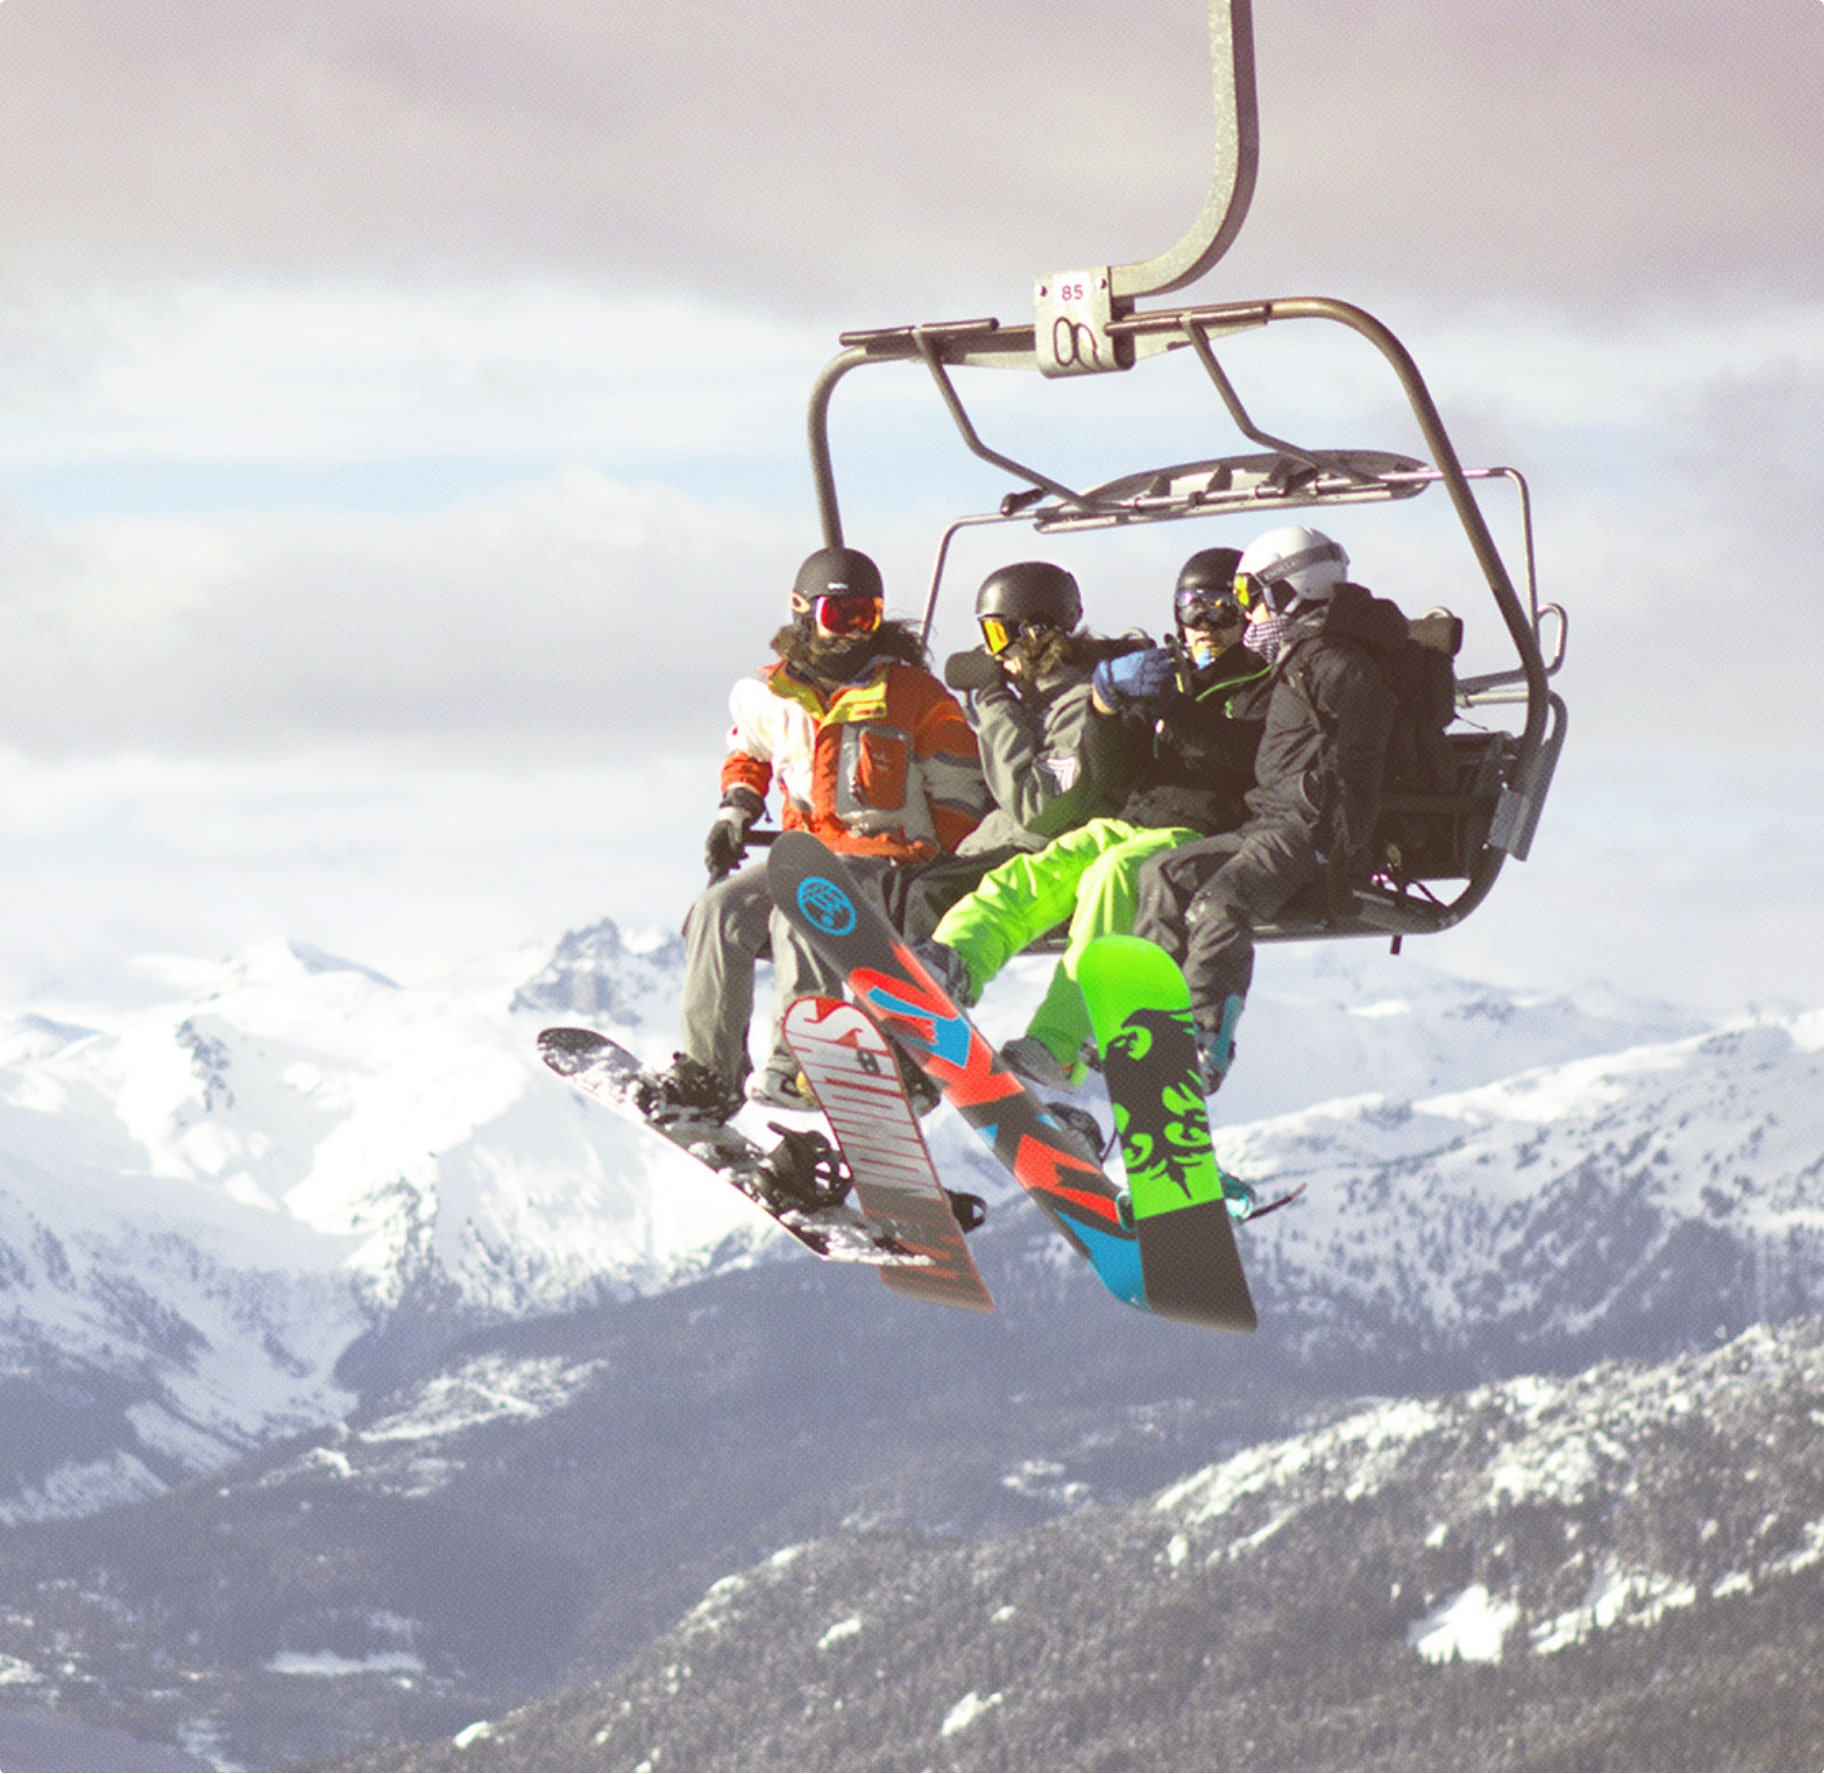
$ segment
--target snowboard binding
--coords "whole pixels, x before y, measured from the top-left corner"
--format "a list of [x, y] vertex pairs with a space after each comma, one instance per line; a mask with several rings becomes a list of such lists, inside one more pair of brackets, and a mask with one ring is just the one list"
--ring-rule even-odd
[[918, 1064], [915, 1055], [904, 1046], [896, 1035], [889, 1032], [893, 1060], [914, 1116], [920, 1120], [926, 1119], [942, 1100], [942, 1092]]
[[685, 1123], [726, 1123], [740, 1109], [742, 1098], [709, 1067], [686, 1054], [675, 1053], [669, 1069], [640, 1080], [633, 1093], [633, 1106], [642, 1117], [660, 1128]]
[[780, 1136], [779, 1142], [756, 1167], [753, 1179], [758, 1191], [775, 1210], [816, 1214], [843, 1204], [852, 1190], [852, 1178], [840, 1152], [821, 1131], [790, 1128], [777, 1123], [768, 1123], [769, 1130]]
[[945, 1189], [945, 1193], [952, 1213], [961, 1231], [966, 1234], [977, 1230], [985, 1221], [987, 1214], [987, 1204], [983, 1197], [973, 1193]]

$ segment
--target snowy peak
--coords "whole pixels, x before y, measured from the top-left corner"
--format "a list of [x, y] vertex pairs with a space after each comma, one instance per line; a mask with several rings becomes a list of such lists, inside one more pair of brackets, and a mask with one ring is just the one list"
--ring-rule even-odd
[[293, 940], [285, 945], [292, 957], [307, 974], [352, 972], [388, 989], [398, 989], [395, 981], [361, 964], [333, 955], [313, 945]]
[[1432, 970], [1409, 955], [1396, 958], [1364, 945], [1335, 943], [1263, 950], [1241, 1033], [1240, 1058], [1218, 1104], [1224, 1120], [1252, 1120], [1327, 1100], [1374, 1092], [1409, 1101], [1585, 1056], [1596, 1056], [1695, 1034], [1710, 1026], [1708, 1020], [1663, 1005], [1627, 1001], [1600, 987], [1570, 994], [1506, 991]]
[[512, 1010], [537, 1014], [554, 1020], [575, 1019], [596, 1026], [606, 1022], [631, 1031], [656, 1021], [663, 1026], [675, 1021], [675, 1007], [682, 976], [683, 944], [677, 935], [643, 947], [632, 947], [612, 920], [564, 935], [546, 965], [513, 995]]
[[[0, 1468], [0, 1500], [10, 1471], [17, 1508], [34, 1515], [145, 1494], [197, 1464], [212, 1465], [258, 1438], [338, 1415], [351, 1401], [335, 1372], [350, 1348], [408, 1311], [462, 1324], [589, 1304], [662, 1285], [752, 1250], [759, 1217], [683, 1155], [590, 1106], [545, 1070], [499, 989], [403, 988], [374, 970], [298, 943], [274, 942], [213, 965], [161, 966], [186, 989], [177, 1001], [76, 1023], [37, 1015], [18, 1020], [0, 1042], [0, 1354], [14, 1370], [86, 1392], [92, 1419], [76, 1439], [117, 1452], [67, 1471], [57, 1428], [15, 1440]], [[627, 967], [654, 991], [663, 966], [630, 954]]]
[[[162, 1483], [185, 1447], [232, 1446], [345, 1409], [338, 1370], [378, 1385], [398, 1376], [351, 1348], [418, 1347], [465, 1326], [646, 1294], [760, 1254], [804, 1262], [754, 1210], [683, 1155], [576, 1093], [538, 1064], [531, 1035], [545, 1021], [604, 1026], [654, 1062], [673, 1048], [682, 945], [632, 940], [608, 920], [566, 936], [528, 979], [528, 960], [412, 987], [299, 942], [272, 941], [222, 963], [159, 962], [168, 1000], [128, 1010], [25, 1015], [0, 1034], [0, 1345], [28, 1372], [49, 1352], [89, 1380], [108, 1432], [83, 1429], [84, 1445], [114, 1445]], [[1318, 1362], [1343, 1349], [1384, 1369], [1447, 1355], [1473, 1374], [1711, 1338], [1716, 1325], [1806, 1308], [1818, 1302], [1821, 1014], [1707, 1030], [1666, 1009], [1508, 993], [1333, 945], [1265, 956], [1236, 1077], [1217, 1102], [1223, 1160], [1256, 1183], [1309, 1182], [1306, 1203], [1244, 1234], [1269, 1340]], [[941, 1111], [928, 1126], [939, 1168], [996, 1202], [984, 1249], [1017, 1247], [1034, 1274], [1075, 1261], [955, 1117]], [[983, 1022], [997, 1040], [1017, 1031], [1053, 963], [1031, 959], [997, 980]], [[43, 1488], [59, 1463], [57, 1430], [21, 1460], [18, 1479]], [[197, 1436], [162, 1428], [159, 1450], [123, 1411], [146, 1403]]]
[[1308, 1336], [1379, 1349], [1382, 1360], [1452, 1349], [1509, 1365], [1580, 1363], [1606, 1351], [1712, 1340], [1718, 1328], [1824, 1308], [1824, 1064], [1814, 1016], [1748, 1022], [1711, 1034], [1538, 1069], [1508, 1080], [1408, 1103], [1368, 1096], [1217, 1133], [1223, 1163], [1257, 1181], [1308, 1183], [1306, 1202], [1261, 1228], [1252, 1265], [1272, 1316]]

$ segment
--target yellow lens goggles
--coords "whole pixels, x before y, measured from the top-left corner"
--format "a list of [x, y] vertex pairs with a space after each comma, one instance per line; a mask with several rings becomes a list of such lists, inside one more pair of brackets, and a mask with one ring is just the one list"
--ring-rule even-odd
[[987, 649], [991, 655], [998, 656], [1010, 646], [1019, 632], [1018, 625], [1009, 623], [997, 617], [985, 616], [978, 619]]
[[1255, 609], [1263, 607], [1272, 608], [1267, 582], [1258, 575], [1249, 573], [1238, 573], [1234, 582], [1234, 594], [1236, 602], [1244, 612], [1252, 613]]

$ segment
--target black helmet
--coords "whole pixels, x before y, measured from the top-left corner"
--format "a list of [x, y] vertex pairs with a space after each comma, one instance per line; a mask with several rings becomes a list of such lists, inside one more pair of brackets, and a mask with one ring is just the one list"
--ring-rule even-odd
[[884, 589], [880, 571], [871, 558], [859, 551], [843, 547], [825, 547], [808, 556], [799, 569], [792, 590], [793, 608], [822, 596], [865, 596], [884, 600]]
[[1209, 626], [1212, 617], [1222, 614], [1240, 615], [1240, 608], [1235, 596], [1234, 583], [1242, 552], [1230, 547], [1212, 547], [1193, 554], [1184, 564], [1179, 573], [1174, 594], [1174, 614], [1179, 628]]
[[977, 594], [975, 612], [991, 652], [999, 654], [1017, 632], [1029, 626], [1047, 627], [1065, 631], [1073, 629], [1082, 617], [1082, 602], [1077, 582], [1067, 570], [1051, 562], [1027, 561], [998, 568], [984, 580]]
[[864, 553], [843, 547], [826, 547], [810, 555], [799, 568], [792, 590], [791, 607], [796, 631], [807, 640], [819, 634], [831, 639], [853, 641], [874, 633], [881, 625], [884, 603], [884, 589], [878, 566]]

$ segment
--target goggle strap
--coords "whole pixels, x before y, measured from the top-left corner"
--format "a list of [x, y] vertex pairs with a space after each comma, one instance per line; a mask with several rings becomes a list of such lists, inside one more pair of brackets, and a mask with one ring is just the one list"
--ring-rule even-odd
[[1238, 572], [1236, 582], [1238, 595], [1242, 598], [1245, 609], [1248, 596], [1257, 595], [1271, 606], [1273, 601], [1267, 594], [1270, 588], [1281, 583], [1295, 573], [1326, 561], [1334, 561], [1346, 565], [1347, 558], [1340, 545], [1328, 540], [1319, 545], [1279, 559], [1265, 568], [1250, 572]]

